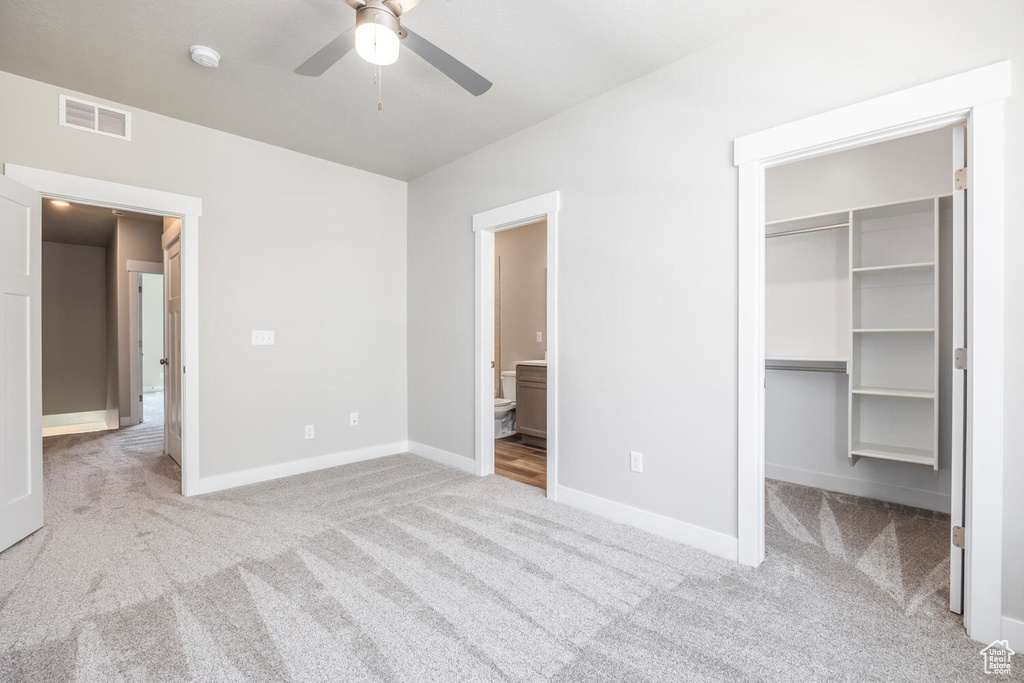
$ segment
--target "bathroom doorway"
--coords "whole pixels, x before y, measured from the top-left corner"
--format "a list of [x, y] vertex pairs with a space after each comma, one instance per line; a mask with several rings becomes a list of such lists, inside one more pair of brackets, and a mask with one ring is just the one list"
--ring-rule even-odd
[[547, 477], [547, 219], [543, 219], [496, 233], [494, 240], [494, 432], [495, 474], [546, 490]]
[[[476, 298], [475, 341], [475, 417], [476, 421], [475, 472], [480, 477], [496, 473], [496, 447], [509, 449], [503, 468], [506, 473], [511, 470], [544, 490], [548, 499], [556, 500], [558, 492], [558, 367], [558, 235], [560, 192], [554, 191], [474, 214], [473, 227], [475, 242]], [[497, 275], [496, 240], [499, 235], [537, 224], [544, 225], [544, 266], [542, 275], [531, 280], [544, 292], [542, 324], [532, 323], [532, 346], [523, 357], [513, 357], [508, 343], [497, 349], [496, 332], [503, 318], [496, 314], [495, 303], [500, 294], [496, 289]], [[515, 415], [509, 418], [496, 409], [496, 398], [506, 398], [501, 386], [502, 368], [516, 376], [506, 375], [506, 383], [516, 394], [504, 408], [516, 403]], [[542, 384], [544, 398], [539, 401], [536, 395], [541, 389]], [[506, 304], [506, 326], [510, 304]], [[537, 342], [537, 332], [541, 332], [541, 341]], [[499, 444], [497, 438], [510, 439]], [[510, 425], [515, 434], [507, 433]], [[506, 262], [506, 275], [511, 264]], [[505, 284], [506, 292], [513, 286]]]

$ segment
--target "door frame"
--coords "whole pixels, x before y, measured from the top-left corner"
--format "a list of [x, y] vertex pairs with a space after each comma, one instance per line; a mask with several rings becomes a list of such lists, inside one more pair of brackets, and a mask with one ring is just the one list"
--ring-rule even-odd
[[551, 500], [557, 500], [558, 462], [558, 217], [560, 207], [560, 193], [555, 191], [475, 214], [472, 226], [475, 236], [476, 257], [475, 318], [475, 415], [476, 427], [475, 472], [479, 477], [494, 474], [494, 370], [491, 364], [494, 360], [494, 339], [495, 233], [547, 219], [547, 252], [546, 314], [547, 328], [547, 380], [546, 495]]
[[202, 213], [202, 198], [195, 197], [6, 163], [4, 167], [4, 175], [37, 191], [46, 199], [54, 199], [133, 212], [180, 218], [182, 222], [182, 357], [183, 364], [182, 391], [183, 412], [182, 495], [187, 496], [198, 495], [200, 491], [200, 447], [199, 392], [201, 367], [199, 361], [199, 226]]
[[738, 256], [738, 406], [737, 529], [739, 562], [759, 566], [765, 555], [764, 409], [765, 405], [764, 237], [765, 233], [764, 180], [766, 168], [967, 122], [970, 188], [967, 206], [968, 256], [967, 286], [969, 367], [967, 393], [967, 449], [965, 473], [965, 514], [967, 534], [964, 587], [964, 623], [970, 637], [988, 643], [1000, 637], [1002, 598], [1003, 421], [1004, 289], [1004, 101], [1012, 95], [1009, 60], [735, 139], [734, 163], [739, 169]]
[[129, 343], [130, 363], [130, 384], [132, 388], [132, 399], [130, 403], [131, 408], [129, 425], [141, 424], [142, 418], [140, 401], [133, 400], [136, 388], [141, 396], [143, 392], [142, 377], [142, 358], [140, 342], [142, 338], [142, 329], [141, 300], [139, 288], [142, 281], [141, 274], [163, 274], [163, 264], [154, 262], [130, 260], [126, 263], [129, 276], [129, 321], [130, 339]]

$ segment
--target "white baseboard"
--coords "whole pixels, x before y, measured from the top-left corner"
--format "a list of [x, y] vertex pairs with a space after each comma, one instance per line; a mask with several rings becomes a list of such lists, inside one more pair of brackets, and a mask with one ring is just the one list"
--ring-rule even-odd
[[950, 513], [950, 496], [945, 494], [828, 474], [797, 468], [765, 463], [765, 478], [774, 479], [837, 492], [946, 513]]
[[106, 421], [107, 414], [105, 410], [49, 415], [42, 416], [41, 424], [43, 437], [68, 434], [101, 431], [109, 428]]
[[557, 502], [582, 509], [609, 519], [629, 525], [660, 536], [692, 546], [732, 561], [738, 561], [738, 539], [735, 537], [610, 500], [563, 486], [557, 486]]
[[471, 458], [461, 456], [454, 453], [416, 442], [408, 442], [408, 451], [419, 456], [466, 472], [471, 474], [475, 474], [475, 461]]
[[130, 416], [125, 417], [120, 417], [119, 421], [119, 425], [122, 427], [130, 426], [133, 424]]
[[[1024, 621], [1003, 616], [1001, 620], [1001, 638], [1008, 641], [1011, 649], [1019, 653], [1024, 653]], [[1019, 656], [1024, 656], [1024, 655], [1016, 655], [1014, 659]], [[1016, 669], [1016, 660], [1014, 664]]]
[[408, 443], [403, 441], [329, 454], [214, 476], [199, 478], [199, 493], [203, 494], [272, 480], [338, 466], [401, 453], [408, 451]]
[[106, 422], [106, 410], [93, 411], [59, 414], [43, 415], [41, 422], [43, 428], [79, 425], [90, 423]]

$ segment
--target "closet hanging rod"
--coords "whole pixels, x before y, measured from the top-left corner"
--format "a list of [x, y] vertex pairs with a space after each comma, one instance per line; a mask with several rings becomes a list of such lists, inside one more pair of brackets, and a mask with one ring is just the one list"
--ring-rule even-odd
[[819, 372], [843, 374], [847, 374], [847, 370], [844, 368], [821, 367], [805, 366], [777, 365], [767, 364], [765, 370], [803, 371], [808, 372]]
[[770, 238], [798, 234], [849, 227], [849, 223], [846, 222], [829, 225], [807, 228], [794, 229], [775, 233], [766, 234], [766, 238]]

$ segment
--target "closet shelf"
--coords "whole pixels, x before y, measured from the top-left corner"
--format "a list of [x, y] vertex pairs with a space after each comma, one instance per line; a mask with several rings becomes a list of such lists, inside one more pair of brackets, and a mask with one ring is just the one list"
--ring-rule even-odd
[[920, 333], [925, 334], [934, 333], [934, 328], [860, 328], [852, 330], [854, 334], [880, 334], [903, 333]]
[[863, 457], [922, 465], [934, 466], [936, 462], [934, 452], [929, 449], [918, 449], [898, 446], [870, 443], [854, 443], [850, 456]]
[[919, 399], [934, 400], [935, 396], [935, 392], [931, 390], [921, 390], [901, 388], [862, 386], [864, 387], [854, 387], [851, 393], [859, 395], [889, 397]]
[[935, 266], [935, 261], [926, 262], [899, 264], [880, 266], [857, 267], [852, 269], [852, 273], [871, 274], [876, 274], [907, 272], [923, 272], [933, 270]]

